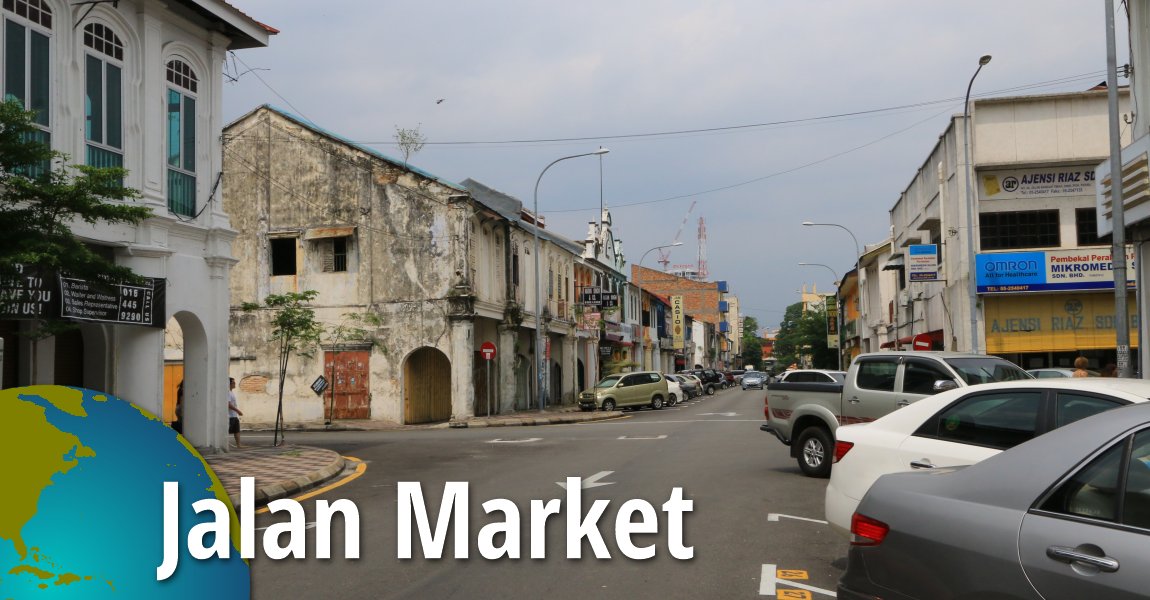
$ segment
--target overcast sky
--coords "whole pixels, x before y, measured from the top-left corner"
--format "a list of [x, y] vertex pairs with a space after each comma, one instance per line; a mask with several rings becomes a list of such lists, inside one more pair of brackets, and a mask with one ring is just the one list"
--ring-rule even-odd
[[[224, 88], [225, 123], [266, 102], [302, 116], [331, 131], [396, 157], [395, 128], [419, 128], [429, 142], [410, 162], [455, 183], [470, 178], [520, 199], [530, 209], [539, 172], [554, 159], [606, 147], [611, 151], [602, 160], [602, 198], [614, 215], [614, 230], [632, 264], [652, 247], [671, 243], [693, 202], [697, 202], [669, 259], [676, 264], [697, 262], [699, 217], [706, 218], [706, 253], [711, 279], [728, 281], [745, 314], [775, 328], [803, 285], [830, 291], [834, 278], [826, 268], [797, 266], [799, 262], [825, 263], [842, 276], [854, 263], [855, 246], [847, 233], [834, 227], [801, 227], [803, 220], [834, 222], [848, 227], [863, 245], [881, 242], [889, 235], [889, 211], [955, 113], [962, 113], [962, 96], [982, 54], [994, 56], [975, 81], [973, 97], [1080, 91], [1106, 80], [1104, 3], [1079, 0], [904, 0], [586, 1], [504, 0], [497, 2], [231, 0], [241, 11], [280, 30], [267, 48], [236, 52], [228, 68], [239, 79]], [[600, 160], [589, 156], [552, 166], [539, 186], [539, 208], [551, 230], [581, 240], [600, 204]], [[1126, 18], [1118, 8], [1119, 63], [1127, 62]], [[658, 252], [649, 252], [642, 265], [658, 269]]]

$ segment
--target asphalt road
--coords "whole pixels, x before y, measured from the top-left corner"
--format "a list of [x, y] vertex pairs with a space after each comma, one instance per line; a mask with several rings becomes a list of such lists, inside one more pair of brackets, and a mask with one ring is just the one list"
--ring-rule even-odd
[[[361, 559], [343, 559], [342, 524], [335, 520], [331, 560], [316, 559], [314, 529], [308, 529], [307, 559], [270, 561], [262, 551], [252, 563], [254, 599], [339, 598], [748, 598], [753, 597], [828, 598], [844, 566], [847, 544], [821, 521], [825, 481], [803, 477], [784, 446], [760, 429], [763, 391], [733, 389], [668, 409], [632, 411], [627, 418], [578, 425], [388, 432], [347, 432], [293, 435], [293, 443], [326, 447], [367, 462], [367, 470], [360, 478], [303, 503], [310, 523], [317, 500], [351, 499], [359, 510]], [[412, 559], [401, 559], [397, 543], [399, 482], [419, 482], [431, 527], [435, 529], [445, 482], [468, 482], [467, 559], [455, 559], [455, 530], [445, 534], [444, 559], [425, 559], [417, 524], [412, 526]], [[582, 513], [585, 517], [596, 499], [610, 501], [597, 525], [611, 558], [597, 560], [587, 539], [582, 540], [582, 559], [567, 558], [567, 492], [557, 484], [574, 475], [600, 485], [581, 490]], [[485, 559], [479, 554], [480, 531], [485, 525], [509, 520], [501, 512], [485, 515], [482, 502], [507, 498], [518, 510], [520, 558]], [[655, 545], [655, 557], [644, 561], [626, 557], [616, 541], [615, 520], [621, 505], [628, 500], [646, 500], [658, 516], [657, 532], [631, 535], [635, 546]], [[683, 515], [683, 544], [693, 548], [694, 557], [682, 561], [671, 556], [668, 514], [660, 508], [681, 487], [684, 498], [693, 502], [693, 510]], [[532, 559], [531, 501], [561, 500], [563, 511], [546, 521], [546, 559]], [[259, 517], [257, 528], [287, 519], [279, 513]], [[497, 534], [492, 544], [503, 546], [508, 537]]]

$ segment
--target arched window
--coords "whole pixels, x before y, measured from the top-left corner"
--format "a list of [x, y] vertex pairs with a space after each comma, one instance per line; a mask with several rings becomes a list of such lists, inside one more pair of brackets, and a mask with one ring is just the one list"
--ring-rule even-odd
[[5, 99], [17, 99], [27, 108], [35, 112], [35, 122], [40, 130], [40, 141], [50, 144], [50, 93], [51, 65], [49, 43], [53, 22], [52, 10], [41, 0], [3, 0], [4, 17], [3, 40], [3, 94]]
[[198, 79], [191, 67], [181, 60], [175, 59], [168, 62], [166, 68], [167, 88], [167, 138], [168, 188], [167, 193], [169, 210], [179, 215], [192, 216], [195, 212], [196, 188], [196, 97]]
[[97, 167], [123, 167], [123, 99], [122, 78], [123, 44], [111, 29], [100, 23], [92, 23], [84, 27], [83, 42], [86, 49], [85, 60], [85, 108], [86, 164]]

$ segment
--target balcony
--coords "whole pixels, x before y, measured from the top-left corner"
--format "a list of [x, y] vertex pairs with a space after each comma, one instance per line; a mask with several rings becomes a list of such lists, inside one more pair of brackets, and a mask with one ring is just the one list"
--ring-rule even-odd
[[190, 217], [195, 214], [196, 180], [195, 176], [171, 169], [168, 169], [168, 206], [170, 211], [176, 214]]
[[725, 314], [729, 312], [729, 303], [726, 301], [719, 301], [719, 311], [721, 314]]

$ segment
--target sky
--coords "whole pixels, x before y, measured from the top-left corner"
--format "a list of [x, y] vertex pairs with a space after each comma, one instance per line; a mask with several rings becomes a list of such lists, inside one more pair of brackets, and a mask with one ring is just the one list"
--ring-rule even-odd
[[[230, 53], [223, 99], [225, 124], [266, 103], [397, 158], [396, 129], [418, 129], [428, 142], [409, 162], [448, 181], [474, 180], [521, 200], [529, 210], [538, 178], [538, 207], [551, 231], [582, 240], [602, 201], [612, 212], [614, 232], [629, 262], [660, 269], [657, 246], [683, 242], [669, 251], [671, 264], [697, 264], [700, 217], [706, 224], [705, 256], [711, 280], [726, 280], [744, 315], [775, 329], [804, 286], [826, 291], [855, 263], [855, 245], [878, 244], [889, 237], [889, 211], [962, 105], [966, 88], [984, 53], [994, 57], [975, 79], [972, 98], [1082, 91], [1106, 80], [1106, 18], [1104, 3], [1078, 0], [731, 0], [727, 1], [509, 0], [486, 2], [330, 0], [320, 3], [274, 0], [229, 0], [249, 16], [280, 30], [267, 47]], [[1117, 1], [1118, 64], [1128, 63], [1126, 15]], [[561, 157], [593, 151], [603, 146], [610, 154], [562, 161], [541, 174], [548, 164]], [[848, 228], [802, 226], [803, 221], [834, 223]]]

